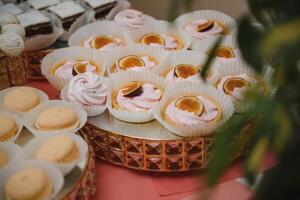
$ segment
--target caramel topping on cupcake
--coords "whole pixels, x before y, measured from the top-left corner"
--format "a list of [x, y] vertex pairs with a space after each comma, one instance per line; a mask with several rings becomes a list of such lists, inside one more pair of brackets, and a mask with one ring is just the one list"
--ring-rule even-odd
[[223, 46], [224, 47], [219, 47], [216, 52], [216, 56], [218, 57], [227, 58], [231, 58], [235, 57], [235, 56], [234, 52], [232, 48]]
[[197, 30], [199, 32], [204, 32], [210, 30], [212, 27], [213, 29], [214, 23], [214, 22], [210, 20], [209, 19], [206, 23], [200, 24], [198, 25]]
[[236, 88], [248, 87], [252, 84], [250, 82], [244, 79], [237, 77], [232, 77], [234, 78], [227, 79], [224, 84], [223, 89], [226, 94], [229, 94]]
[[73, 76], [76, 76], [78, 74], [85, 73], [86, 71], [86, 65], [82, 63], [77, 63], [73, 68], [72, 72]]
[[176, 77], [180, 77], [185, 79], [198, 73], [199, 71], [200, 70], [196, 67], [192, 65], [186, 64], [180, 64], [175, 67], [174, 74]]
[[99, 36], [94, 37], [91, 42], [91, 47], [95, 49], [99, 49], [111, 43], [114, 43], [114, 40], [108, 37], [99, 35]]
[[165, 42], [163, 38], [160, 34], [154, 33], [150, 33], [145, 35], [141, 38], [141, 43], [144, 44], [148, 45], [151, 44], [156, 43], [154, 44], [159, 44], [163, 46], [165, 45]]
[[202, 114], [203, 110], [203, 105], [201, 101], [197, 98], [193, 96], [184, 96], [180, 98], [175, 102], [175, 105], [178, 109], [189, 112], [193, 112], [196, 116], [200, 116]]
[[132, 81], [132, 82], [125, 86], [122, 90], [123, 96], [126, 97], [133, 97], [138, 96], [143, 92], [142, 83], [139, 81]]
[[119, 60], [119, 63], [118, 63], [120, 67], [121, 68], [125, 70], [127, 70], [129, 68], [136, 67], [140, 67], [145, 66], [145, 64], [143, 60], [139, 57], [138, 56], [130, 55], [131, 56], [127, 56]]

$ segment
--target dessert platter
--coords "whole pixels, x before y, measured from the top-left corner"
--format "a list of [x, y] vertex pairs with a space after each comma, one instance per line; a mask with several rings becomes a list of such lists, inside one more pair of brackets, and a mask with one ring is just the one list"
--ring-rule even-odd
[[[65, 1], [54, 0], [44, 1], [31, 0], [22, 2], [7, 3], [0, 7], [5, 13], [0, 16], [1, 33], [0, 38], [1, 81], [0, 100], [0, 173], [0, 196], [11, 200], [21, 195], [31, 197], [38, 195], [42, 199], [52, 198], [59, 199], [84, 199], [94, 192], [94, 156], [114, 164], [137, 170], [164, 172], [178, 172], [205, 169], [211, 158], [210, 149], [214, 142], [217, 130], [232, 117], [237, 117], [252, 106], [247, 101], [245, 94], [248, 89], [258, 89], [262, 95], [268, 95], [270, 90], [268, 85], [271, 69], [266, 69], [265, 77], [260, 77], [242, 60], [236, 42], [236, 23], [234, 19], [221, 12], [209, 10], [199, 10], [179, 16], [174, 23], [156, 19], [139, 11], [127, 8], [131, 5], [123, 0], [95, 1], [91, 0]], [[37, 88], [25, 86], [29, 81], [46, 81], [58, 91], [57, 100], [49, 100], [47, 94]], [[213, 63], [203, 80], [200, 73], [219, 35], [224, 35], [224, 39], [217, 49]], [[247, 139], [253, 132], [254, 123], [249, 122], [241, 131]], [[18, 191], [11, 189], [17, 185], [26, 188]], [[34, 183], [32, 188], [26, 185], [26, 180]], [[20, 177], [26, 177], [25, 181]]]

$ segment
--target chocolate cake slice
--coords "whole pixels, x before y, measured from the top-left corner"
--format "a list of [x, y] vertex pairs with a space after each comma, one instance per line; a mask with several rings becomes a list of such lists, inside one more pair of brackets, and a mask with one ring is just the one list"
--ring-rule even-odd
[[50, 20], [47, 16], [43, 15], [40, 11], [35, 10], [31, 10], [27, 12], [19, 15], [17, 15], [17, 17], [20, 23], [25, 29], [26, 33], [26, 37], [30, 37], [41, 34], [48, 34], [53, 33], [53, 28]]
[[87, 6], [88, 6], [94, 10], [95, 12], [95, 16], [93, 16], [97, 19], [105, 18], [109, 13], [117, 4], [118, 3], [117, 0], [84, 0]]
[[59, 3], [61, 1], [59, 0], [29, 0], [28, 3], [29, 4], [31, 8], [39, 10], [43, 10], [51, 6], [53, 6]]
[[53, 13], [61, 20], [64, 30], [68, 31], [71, 26], [76, 20], [77, 19], [84, 14], [85, 10], [83, 7], [76, 3], [72, 1], [65, 1], [67, 2], [63, 2], [56, 5], [48, 8], [49, 11]]
[[22, 10], [17, 6], [12, 3], [9, 3], [0, 7], [0, 14], [4, 13], [6, 14], [17, 15], [23, 13], [23, 10]]

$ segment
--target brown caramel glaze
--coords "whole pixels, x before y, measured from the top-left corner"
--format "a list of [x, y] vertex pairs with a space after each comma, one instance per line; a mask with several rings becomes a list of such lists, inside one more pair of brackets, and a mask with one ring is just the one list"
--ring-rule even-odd
[[184, 96], [180, 98], [175, 102], [175, 105], [178, 109], [189, 112], [193, 112], [196, 116], [200, 116], [202, 114], [203, 110], [203, 105], [202, 103], [197, 97], [193, 96]]
[[236, 88], [248, 87], [252, 84], [246, 80], [242, 78], [236, 77], [232, 77], [234, 78], [227, 79], [224, 84], [223, 87], [224, 92], [227, 94], [229, 94]]
[[198, 73], [199, 73], [199, 71], [198, 67], [192, 66], [194, 65], [186, 64], [179, 64], [181, 65], [177, 65], [174, 70], [174, 76], [176, 77], [180, 77], [185, 79]]
[[152, 43], [159, 44], [164, 46], [165, 44], [165, 42], [163, 38], [160, 34], [154, 33], [149, 33], [145, 35], [140, 39], [140, 43], [148, 45]]
[[133, 81], [131, 82], [124, 87], [123, 88], [122, 90], [124, 98], [125, 97], [135, 97], [141, 95], [143, 92], [142, 82], [138, 81]]

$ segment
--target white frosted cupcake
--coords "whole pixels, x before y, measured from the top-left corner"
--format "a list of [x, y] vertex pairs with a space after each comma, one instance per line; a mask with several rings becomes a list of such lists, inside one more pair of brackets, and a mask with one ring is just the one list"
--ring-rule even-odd
[[160, 21], [157, 21], [153, 22], [142, 29], [132, 32], [130, 34], [134, 41], [137, 43], [151, 46], [165, 48], [163, 49], [170, 50], [178, 50], [187, 49], [190, 47], [191, 43], [191, 38], [189, 35], [172, 24], [166, 21], [158, 20]]
[[72, 78], [67, 86], [65, 86], [61, 92], [61, 99], [78, 104], [84, 108], [88, 114], [89, 117], [96, 116], [102, 114], [106, 110], [107, 100], [108, 88], [108, 84], [107, 80], [96, 75], [90, 72], [86, 72], [88, 73], [78, 75]]
[[154, 116], [165, 128], [179, 136], [188, 137], [193, 137], [211, 134], [227, 120], [232, 116], [234, 108], [231, 99], [217, 90], [213, 86], [204, 84], [185, 82], [183, 82], [173, 86], [168, 85], [162, 101], [154, 108]]
[[16, 157], [20, 152], [21, 148], [17, 145], [13, 143], [7, 142], [1, 142], [0, 145], [0, 171], [8, 164], [12, 162], [16, 159]]
[[86, 25], [82, 27], [72, 34], [68, 42], [70, 46], [83, 46], [83, 47], [96, 49], [103, 52], [108, 52], [112, 50], [117, 47], [125, 46], [133, 42], [128, 35], [127, 31], [122, 28], [118, 23], [111, 21], [100, 21], [90, 24]]
[[41, 68], [43, 74], [48, 80], [57, 90], [61, 90], [65, 85], [67, 85], [71, 78], [78, 74], [82, 74], [87, 72], [91, 72], [100, 76], [104, 74], [106, 70], [103, 63], [104, 59], [104, 55], [95, 50], [81, 47], [69, 47], [67, 48], [59, 49], [52, 52], [45, 57], [42, 61]]
[[112, 115], [117, 118], [123, 121], [130, 122], [138, 123], [145, 122], [153, 120], [152, 109], [155, 105], [159, 102], [163, 95], [165, 86], [165, 82], [162, 78], [155, 74], [147, 72], [119, 72], [121, 73], [111, 74], [110, 79], [111, 85], [108, 100], [108, 108]]
[[79, 136], [75, 134], [71, 133], [55, 133], [51, 134], [43, 135], [36, 137], [24, 146], [23, 150], [18, 157], [18, 159], [32, 160], [33, 159], [41, 160], [45, 160], [50, 162], [56, 165], [61, 171], [65, 175], [69, 174], [79, 162], [81, 162], [86, 156], [88, 151], [88, 147], [86, 142]]
[[11, 163], [4, 168], [0, 173], [0, 199], [22, 199], [26, 198], [29, 199], [33, 199], [38, 196], [42, 199], [56, 199], [56, 196], [63, 186], [64, 182], [63, 176], [59, 170], [56, 166], [48, 162], [36, 160], [32, 160], [28, 161], [20, 161]]
[[132, 45], [122, 48], [115, 49], [113, 54], [108, 54], [105, 64], [108, 70], [108, 73], [114, 73], [122, 71], [151, 71], [157, 68], [160, 64], [167, 56], [168, 52], [163, 49], [144, 45]]
[[154, 22], [155, 20], [154, 18], [141, 12], [137, 10], [131, 9], [127, 9], [120, 12], [114, 17], [114, 21], [121, 25], [125, 28], [130, 31], [135, 31], [142, 28], [145, 28], [145, 26], [150, 24]]
[[[200, 74], [201, 70], [207, 59], [207, 56], [201, 52], [188, 50], [188, 51], [171, 52], [158, 68], [154, 72], [165, 78], [169, 83], [178, 83], [183, 81], [196, 82], [201, 83], [203, 80]], [[212, 72], [215, 70], [217, 64], [215, 62], [206, 76], [207, 80], [210, 81], [215, 73]]]

